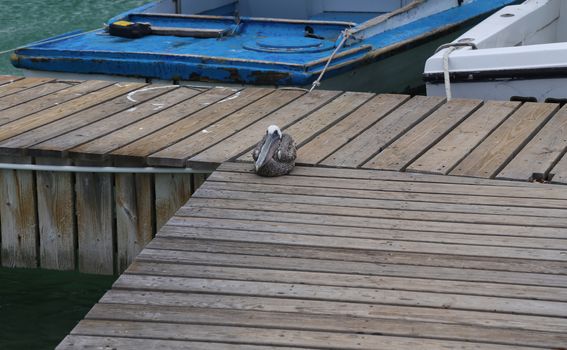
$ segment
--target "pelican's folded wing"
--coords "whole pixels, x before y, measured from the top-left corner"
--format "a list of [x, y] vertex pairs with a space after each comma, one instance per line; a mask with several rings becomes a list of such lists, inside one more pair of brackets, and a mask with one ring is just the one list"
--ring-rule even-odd
[[283, 134], [279, 149], [277, 155], [280, 161], [285, 162], [293, 162], [296, 158], [296, 149], [295, 142], [289, 134]]

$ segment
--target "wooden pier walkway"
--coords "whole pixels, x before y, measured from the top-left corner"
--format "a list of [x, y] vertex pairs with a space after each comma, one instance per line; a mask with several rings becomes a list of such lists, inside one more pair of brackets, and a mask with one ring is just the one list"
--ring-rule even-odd
[[[455, 100], [449, 102], [437, 97], [322, 91], [307, 94], [298, 90], [210, 88], [170, 86], [95, 81], [77, 82], [35, 78], [0, 77], [0, 155], [2, 162], [62, 165], [189, 167], [213, 172], [187, 203], [187, 198], [204, 178], [162, 175], [53, 173], [44, 171], [0, 170], [0, 218], [2, 265], [72, 269], [101, 273], [121, 272], [140, 253], [114, 286], [62, 342], [57, 349], [288, 349], [458, 349], [462, 350], [567, 349], [567, 107], [559, 104]], [[278, 124], [298, 141], [298, 166], [290, 176], [266, 179], [250, 174], [249, 152], [269, 124]]]
[[560, 186], [366, 170], [342, 170], [301, 166], [288, 177], [265, 179], [250, 173], [250, 164], [228, 163], [222, 165], [175, 215], [58, 349], [343, 349], [495, 349], [564, 349], [567, 343], [567, 187]]
[[0, 154], [15, 156], [57, 157], [72, 161], [103, 161], [120, 166], [126, 162], [140, 165], [202, 168], [211, 170], [227, 160], [249, 160], [249, 151], [268, 125], [277, 124], [292, 134], [299, 145], [299, 164], [338, 167], [379, 169], [527, 181], [533, 179], [567, 184], [567, 107], [560, 108], [557, 104], [456, 100], [446, 103], [442, 98], [434, 97], [323, 91], [306, 94], [302, 91], [261, 88], [234, 89], [224, 88], [207, 89], [170, 86], [149, 86], [137, 83], [113, 84], [99, 81], [65, 82], [42, 79], [20, 79], [11, 83], [6, 77], [0, 84]]

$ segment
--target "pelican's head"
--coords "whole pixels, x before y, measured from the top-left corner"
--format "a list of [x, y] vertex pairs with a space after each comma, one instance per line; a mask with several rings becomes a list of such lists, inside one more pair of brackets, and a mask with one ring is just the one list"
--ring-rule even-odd
[[260, 152], [255, 164], [256, 172], [269, 161], [268, 160], [272, 159], [275, 152], [277, 148], [277, 141], [281, 140], [282, 136], [282, 133], [279, 127], [275, 125], [270, 125], [266, 131], [267, 136], [264, 141], [261, 147]]

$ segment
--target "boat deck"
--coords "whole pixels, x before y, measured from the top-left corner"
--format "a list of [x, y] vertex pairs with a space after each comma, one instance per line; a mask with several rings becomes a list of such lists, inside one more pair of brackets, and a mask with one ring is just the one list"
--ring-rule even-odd
[[57, 350], [89, 348], [106, 349], [389, 349], [563, 349], [567, 343], [567, 188], [563, 186], [489, 180], [482, 181], [435, 175], [417, 175], [361, 169], [342, 170], [314, 167], [298, 167], [289, 177], [264, 179], [250, 173], [248, 164], [224, 163], [167, 224], [100, 301], [60, 345]]
[[316, 91], [310, 94], [295, 90], [277, 90], [269, 88], [248, 88], [239, 90], [228, 88], [197, 88], [129, 83], [115, 84], [99, 81], [67, 82], [33, 78], [15, 80], [7, 76], [0, 81], [0, 141], [0, 153], [4, 155], [65, 158], [74, 161], [86, 161], [147, 166], [190, 167], [213, 170], [221, 163], [231, 160], [250, 160], [249, 152], [269, 124], [277, 124], [294, 137], [299, 147], [298, 164], [331, 167], [376, 169], [526, 181], [534, 180], [567, 184], [567, 108], [554, 104], [461, 100], [446, 102], [441, 98], [433, 97], [326, 91]]

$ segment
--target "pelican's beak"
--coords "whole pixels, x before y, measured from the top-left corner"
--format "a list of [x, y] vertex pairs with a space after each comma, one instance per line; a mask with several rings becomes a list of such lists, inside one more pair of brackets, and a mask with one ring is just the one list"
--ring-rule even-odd
[[279, 136], [276, 132], [272, 134], [268, 134], [261, 148], [258, 158], [255, 163], [256, 172], [263, 166], [271, 159], [272, 159], [277, 147], [277, 141], [279, 140]]

